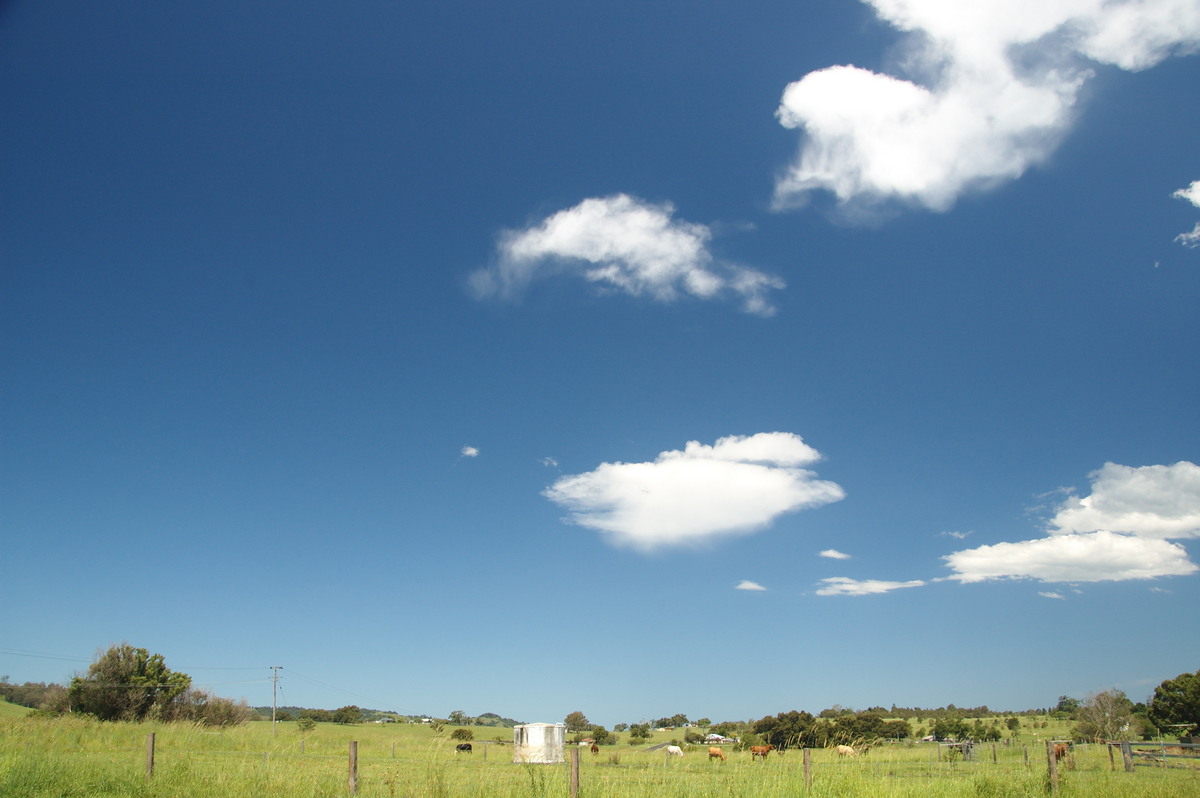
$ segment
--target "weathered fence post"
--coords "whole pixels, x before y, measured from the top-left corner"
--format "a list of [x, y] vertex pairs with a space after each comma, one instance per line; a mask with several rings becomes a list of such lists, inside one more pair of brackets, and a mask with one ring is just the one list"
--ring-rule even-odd
[[146, 778], [150, 780], [153, 776], [154, 770], [155, 744], [155, 733], [148, 733], [146, 743]]
[[351, 741], [349, 744], [349, 767], [348, 786], [350, 794], [357, 794], [358, 790], [358, 741]]
[[1108, 757], [1110, 761], [1110, 770], [1115, 770], [1115, 764], [1113, 750], [1113, 745], [1110, 741], [1106, 746], [1108, 751]]
[[1050, 775], [1052, 791], [1057, 794], [1059, 783], [1059, 774], [1058, 759], [1055, 755], [1055, 746], [1051, 741], [1047, 741], [1048, 770]]
[[1027, 768], [1029, 764], [1029, 754], [1028, 745], [1023, 745], [1023, 749], [1024, 763]]
[[996, 764], [998, 760], [997, 757], [997, 747], [995, 743], [992, 744], [993, 763]]
[[811, 749], [805, 747], [803, 750], [803, 762], [804, 780], [806, 789], [811, 789], [812, 785], [811, 760]]
[[579, 790], [580, 748], [577, 746], [571, 749], [569, 784], [569, 794], [570, 798], [577, 798]]
[[393, 741], [391, 747], [391, 758], [395, 759], [395, 749], [396, 745], [395, 741]]
[[1122, 741], [1121, 746], [1122, 757], [1126, 772], [1134, 772], [1134, 767], [1130, 743]]

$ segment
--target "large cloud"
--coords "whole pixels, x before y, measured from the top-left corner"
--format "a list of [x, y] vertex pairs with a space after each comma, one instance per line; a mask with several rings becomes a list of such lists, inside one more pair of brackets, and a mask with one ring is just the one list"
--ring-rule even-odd
[[1089, 76], [1087, 60], [1134, 70], [1150, 67], [1175, 52], [1188, 52], [1200, 46], [1200, 5], [1193, 0], [912, 0], [866, 0], [882, 19], [909, 35], [901, 78], [850, 66], [836, 66], [814, 72], [786, 87], [777, 115], [784, 127], [803, 129], [807, 136], [797, 160], [776, 183], [776, 206], [800, 205], [812, 190], [831, 190], [843, 204], [900, 200], [939, 210], [949, 208], [963, 191], [1015, 178], [1050, 154], [1071, 123], [1080, 88]]
[[1154, 465], [1142, 467], [1132, 467], [1109, 463], [1091, 474], [1092, 494], [1082, 498], [1072, 496], [1064, 502], [1049, 523], [1052, 534], [1065, 534], [1103, 529], [1126, 533], [1147, 538], [1183, 538], [1200, 537], [1200, 467], [1190, 462], [1182, 461], [1173, 465]]
[[1000, 543], [957, 552], [943, 558], [955, 573], [953, 578], [965, 583], [1008, 578], [1027, 578], [1048, 582], [1086, 582], [1132, 580], [1196, 573], [1200, 568], [1189, 560], [1186, 550], [1178, 544], [1103, 531], [1095, 531], [1010, 543]]
[[681, 451], [664, 451], [652, 462], [630, 463], [604, 463], [591, 472], [561, 478], [542, 493], [550, 500], [571, 511], [570, 522], [605, 533], [612, 542], [644, 551], [665, 547], [693, 544], [731, 534], [746, 533], [766, 526], [783, 513], [829, 504], [845, 497], [841, 487], [802, 467], [817, 462], [822, 456], [795, 434], [779, 432], [721, 438], [711, 446], [692, 441]]
[[511, 299], [520, 294], [533, 281], [553, 273], [572, 273], [610, 289], [667, 302], [685, 295], [706, 300], [730, 297], [740, 301], [745, 312], [770, 316], [775, 310], [768, 297], [769, 291], [785, 287], [781, 278], [715, 258], [708, 248], [711, 232], [707, 226], [675, 219], [671, 203], [653, 204], [625, 194], [606, 197], [587, 199], [573, 207], [558, 212], [525, 229], [505, 232], [498, 243], [496, 264], [471, 274], [470, 285], [476, 296]]

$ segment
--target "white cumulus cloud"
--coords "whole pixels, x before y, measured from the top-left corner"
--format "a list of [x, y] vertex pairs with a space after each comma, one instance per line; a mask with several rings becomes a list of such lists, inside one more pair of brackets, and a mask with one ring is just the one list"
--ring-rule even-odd
[[896, 200], [938, 210], [948, 209], [963, 192], [1011, 180], [1049, 156], [1072, 122], [1081, 87], [1090, 76], [1089, 60], [1130, 70], [1147, 69], [1172, 54], [1192, 52], [1200, 45], [1200, 5], [1191, 0], [865, 0], [883, 20], [908, 35], [900, 77], [848, 65], [834, 66], [811, 73], [786, 87], [776, 116], [782, 125], [806, 134], [798, 157], [776, 184], [776, 207], [802, 204], [812, 190], [829, 190], [844, 205]]
[[1171, 539], [1200, 537], [1200, 467], [1188, 461], [1182, 461], [1172, 465], [1155, 465], [1140, 467], [1130, 467], [1109, 462], [1090, 475], [1092, 492], [1083, 498], [1071, 496], [1065, 500], [1049, 523], [1051, 533], [1057, 535], [1098, 530], [1110, 530], [1147, 538]]
[[1061, 594], [1057, 592], [1051, 591], [1039, 591], [1037, 595], [1047, 598], [1065, 600], [1065, 597]]
[[835, 549], [827, 549], [820, 552], [819, 556], [826, 558], [842, 560], [850, 559], [851, 555], [839, 551]]
[[468, 445], [464, 445], [460, 451], [460, 457], [476, 457], [480, 454], [478, 448]]
[[651, 463], [603, 463], [590, 472], [562, 477], [542, 492], [545, 497], [570, 511], [569, 522], [603, 533], [611, 542], [643, 551], [699, 543], [723, 536], [748, 533], [765, 527], [783, 514], [842, 500], [845, 492], [836, 483], [819, 479], [804, 467], [820, 460], [821, 455], [797, 435], [783, 431], [720, 438], [711, 446], [692, 441], [681, 450], [664, 451]]
[[925, 582], [921, 580], [914, 580], [902, 582], [875, 580], [857, 580], [845, 577], [830, 577], [820, 581], [824, 586], [816, 591], [817, 595], [827, 596], [842, 595], [851, 595], [856, 596], [886, 593], [898, 589], [924, 586]]
[[942, 558], [954, 572], [953, 579], [968, 583], [999, 579], [1033, 579], [1045, 582], [1086, 582], [1134, 580], [1195, 573], [1200, 568], [1189, 560], [1186, 550], [1180, 545], [1163, 540], [1143, 538], [1106, 531], [1057, 535], [1039, 539], [986, 545], [953, 553]]
[[754, 591], [765, 591], [768, 589], [758, 583], [748, 580], [743, 580], [736, 585], [735, 589], [739, 590]]
[[[1200, 207], [1200, 181], [1194, 181], [1186, 188], [1177, 190], [1172, 195], [1173, 197], [1186, 200], [1195, 206]], [[1200, 222], [1197, 222], [1192, 231], [1180, 234], [1175, 240], [1183, 245], [1194, 248], [1200, 245]]]
[[555, 274], [572, 274], [606, 289], [668, 302], [687, 296], [703, 300], [735, 298], [746, 312], [766, 316], [775, 312], [768, 293], [785, 287], [781, 278], [716, 258], [710, 250], [711, 228], [674, 218], [675, 208], [669, 203], [654, 204], [623, 193], [611, 196], [587, 199], [575, 206], [553, 214], [526, 229], [505, 231], [497, 245], [496, 263], [470, 275], [470, 287], [478, 298], [514, 299], [534, 281]]

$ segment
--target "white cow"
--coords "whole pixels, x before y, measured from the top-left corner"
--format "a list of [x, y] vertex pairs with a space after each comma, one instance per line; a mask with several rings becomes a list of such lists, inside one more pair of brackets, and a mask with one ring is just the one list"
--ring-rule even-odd
[[674, 745], [670, 745], [666, 747], [666, 751], [669, 756], [681, 757], [685, 756], [680, 746]]
[[852, 757], [857, 756], [858, 752], [852, 746], [844, 745], [838, 745], [836, 748], [838, 755]]

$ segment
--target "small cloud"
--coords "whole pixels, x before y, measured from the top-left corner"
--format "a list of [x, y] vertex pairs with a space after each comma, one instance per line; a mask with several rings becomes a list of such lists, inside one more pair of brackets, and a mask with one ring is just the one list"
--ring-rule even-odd
[[820, 552], [819, 556], [832, 559], [843, 560], [850, 559], [851, 555], [839, 551], [835, 549], [828, 549]]
[[556, 459], [552, 457], [543, 457], [540, 461], [542, 465], [549, 467], [558, 467], [558, 463]]
[[744, 312], [767, 317], [775, 312], [768, 293], [786, 286], [781, 278], [714, 257], [708, 244], [713, 232], [707, 226], [674, 218], [675, 208], [671, 203], [654, 204], [626, 194], [586, 199], [574, 207], [564, 209], [523, 230], [505, 231], [497, 245], [496, 263], [475, 272], [469, 277], [469, 286], [477, 298], [517, 299], [533, 281], [557, 274], [569, 274], [608, 290], [670, 303], [686, 295], [703, 301], [729, 297], [741, 302]]
[[1038, 594], [1043, 597], [1053, 599], [1065, 600], [1064, 596], [1057, 592], [1047, 591], [1039, 591]]
[[735, 589], [749, 591], [765, 591], [768, 589], [758, 583], [748, 580], [744, 580], [736, 585]]
[[478, 448], [468, 445], [462, 447], [460, 454], [461, 457], [468, 457], [473, 458], [478, 456], [479, 452]]
[[774, 432], [720, 438], [711, 446], [691, 440], [684, 449], [661, 452], [653, 462], [625, 463], [603, 463], [589, 473], [563, 476], [542, 492], [545, 497], [570, 511], [570, 522], [604, 533], [611, 542], [644, 551], [706, 542], [717, 537], [754, 532], [767, 526], [783, 514], [839, 501], [846, 495], [838, 484], [820, 479], [804, 466], [820, 460], [822, 455], [793, 433]]
[[963, 532], [959, 531], [944, 531], [940, 533], [941, 536], [950, 537], [960, 540], [964, 539], [973, 534], [972, 531]]
[[820, 580], [825, 586], [817, 590], [815, 594], [825, 596], [846, 595], [859, 596], [886, 593], [898, 589], [924, 586], [925, 582], [921, 580], [914, 580], [903, 582], [872, 580], [856, 580], [844, 577], [833, 577]]
[[[1187, 188], [1176, 190], [1171, 196], [1189, 202], [1196, 207], [1200, 207], [1200, 180], [1192, 182]], [[1200, 247], [1200, 222], [1198, 222], [1192, 231], [1180, 234], [1174, 240], [1190, 248]]]
[[1148, 590], [1154, 593], [1168, 594], [1173, 592], [1167, 589], [1159, 587], [1155, 587], [1151, 586]]

